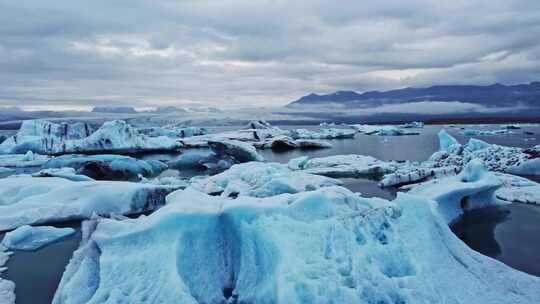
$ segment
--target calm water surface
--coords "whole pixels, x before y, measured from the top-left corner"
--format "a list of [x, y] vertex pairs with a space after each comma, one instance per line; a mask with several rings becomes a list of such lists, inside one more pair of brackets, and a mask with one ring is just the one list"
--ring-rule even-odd
[[[540, 276], [540, 207], [519, 205], [515, 204], [507, 207], [482, 210], [469, 214], [453, 227], [454, 231], [472, 248], [486, 255], [491, 256], [513, 267]], [[77, 247], [80, 240], [79, 230], [77, 234], [33, 252], [16, 251], [11, 257], [7, 265], [8, 269], [2, 276], [16, 283], [17, 303], [24, 304], [50, 303], [62, 274], [73, 252]], [[437, 134], [442, 126], [428, 126], [418, 130], [423, 134], [415, 136], [382, 137], [357, 134], [356, 139], [330, 140], [334, 148], [317, 150], [298, 150], [276, 153], [269, 150], [260, 151], [267, 161], [285, 163], [293, 158], [305, 155], [319, 157], [342, 154], [358, 154], [369, 155], [384, 160], [426, 160], [434, 152], [438, 150], [438, 141]], [[514, 130], [515, 134], [477, 137], [489, 143], [521, 147], [529, 147], [540, 144], [540, 127], [525, 127], [521, 130]], [[342, 179], [344, 186], [367, 197], [379, 197], [390, 200], [396, 197], [396, 189], [379, 189], [375, 180], [353, 179]], [[172, 176], [177, 175], [188, 178], [202, 173], [195, 171], [183, 171], [167, 170], [161, 176]], [[173, 159], [178, 154], [153, 154], [138, 157], [165, 160]], [[460, 142], [465, 143], [470, 137], [460, 135], [461, 128], [447, 128]], [[464, 127], [485, 130], [498, 129], [498, 125]], [[79, 223], [64, 224], [78, 229]], [[524, 134], [525, 130], [535, 132], [535, 135]], [[316, 129], [318, 127], [309, 126], [303, 128]], [[285, 128], [299, 128], [287, 126]], [[0, 238], [4, 236], [0, 232]]]

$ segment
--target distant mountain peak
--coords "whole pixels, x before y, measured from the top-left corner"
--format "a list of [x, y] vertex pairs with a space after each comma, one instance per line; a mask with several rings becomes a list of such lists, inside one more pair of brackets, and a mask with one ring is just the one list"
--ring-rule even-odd
[[290, 103], [287, 107], [296, 107], [320, 105], [325, 104], [336, 103], [354, 107], [377, 106], [385, 104], [392, 104], [423, 101], [456, 101], [479, 104], [487, 106], [514, 106], [518, 103], [536, 107], [540, 106], [540, 81], [535, 81], [528, 84], [508, 85], [497, 83], [490, 85], [437, 85], [425, 88], [419, 88], [409, 87], [386, 91], [368, 91], [363, 93], [359, 93], [349, 90], [342, 90], [327, 94], [320, 94], [311, 93], [298, 99]]

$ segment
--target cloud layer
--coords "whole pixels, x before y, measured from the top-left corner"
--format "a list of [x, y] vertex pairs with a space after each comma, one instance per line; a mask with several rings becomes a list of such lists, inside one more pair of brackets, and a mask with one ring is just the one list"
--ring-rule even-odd
[[0, 104], [30, 107], [80, 107], [109, 104], [145, 107], [198, 102], [216, 106], [275, 106], [282, 105], [308, 92], [328, 92], [343, 89], [366, 90], [437, 84], [486, 84], [495, 82], [514, 83], [538, 80], [540, 67], [540, 0], [505, 1], [501, 0], [405, 1], [320, 1], [314, 0], [290, 1], [276, 0], [250, 1], [246, 0], [208, 1], [202, 0], [120, 1], [14, 1], [0, 0]]

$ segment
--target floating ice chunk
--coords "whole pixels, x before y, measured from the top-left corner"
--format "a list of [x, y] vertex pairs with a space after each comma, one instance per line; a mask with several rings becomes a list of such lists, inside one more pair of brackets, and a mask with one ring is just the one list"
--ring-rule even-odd
[[406, 123], [400, 126], [402, 128], [422, 128], [424, 127], [424, 123], [422, 122], [414, 121], [412, 122]]
[[518, 187], [504, 187], [500, 189], [496, 192], [496, 197], [502, 200], [515, 203], [531, 204], [540, 205], [540, 185], [534, 185], [536, 186]]
[[465, 129], [462, 133], [463, 135], [470, 136], [487, 136], [502, 135], [513, 134], [513, 132], [506, 129], [498, 130], [483, 130], [469, 129]]
[[208, 133], [207, 129], [199, 127], [185, 127], [177, 128], [171, 127], [167, 128], [153, 127], [151, 128], [142, 128], [138, 129], [139, 132], [146, 135], [151, 137], [155, 137], [164, 136], [172, 138], [183, 138], [195, 136], [204, 135]]
[[156, 176], [168, 167], [163, 163], [155, 160], [139, 160], [135, 158], [127, 156], [109, 154], [95, 155], [82, 155], [75, 154], [71, 155], [64, 155], [53, 158], [43, 165], [43, 168], [56, 168], [69, 167], [73, 168], [80, 174], [86, 175], [95, 179], [133, 180], [140, 175], [146, 177]]
[[94, 213], [102, 215], [107, 215], [112, 213], [121, 214], [135, 213], [154, 209], [164, 204], [165, 196], [176, 189], [175, 187], [126, 182], [104, 181], [83, 181], [77, 182], [55, 177], [44, 178], [25, 176], [19, 176], [0, 179], [0, 231], [11, 229], [27, 224], [39, 224], [74, 219], [81, 219], [88, 218]]
[[235, 200], [208, 196], [192, 189], [174, 192], [167, 199], [167, 205], [148, 216], [133, 220], [120, 221], [105, 219], [83, 225], [83, 241], [67, 267], [52, 303], [98, 303], [105, 302], [140, 303], [152, 300], [161, 303], [331, 303], [481, 303], [528, 304], [540, 301], [539, 278], [520, 272], [470, 249], [453, 234], [431, 200], [401, 193], [393, 203], [378, 199], [365, 199], [341, 187], [328, 187], [311, 192], [262, 198], [240, 197]]
[[439, 179], [419, 185], [413, 189], [408, 193], [425, 197], [436, 201], [440, 212], [447, 221], [449, 223], [456, 220], [465, 211], [490, 205], [497, 204], [494, 193], [502, 184], [495, 175], [487, 171], [486, 167], [480, 160], [474, 159], [467, 164], [460, 173], [456, 176]]
[[33, 227], [28, 225], [23, 225], [12, 231], [5, 234], [2, 244], [8, 248], [14, 250], [36, 250], [55, 241], [75, 233], [74, 228], [58, 228], [50, 226]]
[[28, 151], [28, 150], [42, 154], [54, 155], [72, 153], [131, 153], [147, 151], [160, 151], [175, 150], [181, 145], [173, 139], [166, 137], [149, 137], [139, 133], [136, 129], [123, 121], [116, 120], [104, 123], [99, 129], [92, 133], [90, 127], [85, 124], [78, 124], [70, 125], [66, 124], [58, 125], [47, 122], [37, 121], [25, 121], [17, 134], [0, 144], [0, 152], [5, 153], [19, 153]]
[[222, 141], [209, 141], [208, 143], [210, 148], [218, 155], [226, 155], [232, 158], [238, 162], [261, 161], [265, 159], [259, 154], [258, 154], [254, 146], [248, 143], [243, 142], [235, 140], [226, 140]]
[[359, 132], [363, 133], [367, 135], [393, 136], [412, 135], [419, 135], [420, 133], [418, 132], [405, 130], [395, 126], [367, 125], [355, 124], [350, 126]]
[[521, 126], [518, 124], [508, 124], [506, 125], [501, 125], [501, 128], [506, 129], [521, 129]]
[[260, 197], [266, 197], [286, 193], [296, 193], [314, 190], [323, 187], [334, 186], [342, 183], [338, 180], [297, 171], [292, 171], [285, 165], [274, 163], [249, 162], [232, 166], [231, 168], [219, 174], [205, 178], [193, 178], [191, 186], [196, 189], [203, 192], [214, 195], [220, 195], [228, 197], [234, 197], [241, 195]]
[[14, 167], [18, 168], [29, 167], [37, 167], [41, 166], [51, 158], [48, 156], [35, 154], [29, 151], [25, 154], [16, 154], [0, 155], [0, 167]]
[[211, 156], [212, 158], [216, 157], [214, 153], [210, 151], [206, 152], [197, 152], [190, 151], [183, 153], [173, 160], [169, 161], [167, 164], [170, 168], [177, 169], [184, 169], [195, 168], [206, 169], [205, 163], [209, 161], [208, 160]]
[[315, 130], [299, 129], [289, 130], [289, 136], [294, 139], [337, 139], [354, 138], [356, 132], [353, 130], [347, 129], [329, 128], [325, 128], [327, 129]]
[[397, 169], [393, 163], [381, 161], [370, 156], [358, 155], [336, 155], [334, 156], [314, 158], [295, 164], [291, 163], [291, 167], [293, 168], [297, 165], [303, 170], [308, 173], [326, 176], [336, 178], [340, 178], [351, 177], [355, 178], [362, 177], [377, 177], [384, 174], [393, 172]]
[[515, 165], [506, 168], [505, 171], [506, 172], [513, 174], [522, 175], [540, 175], [540, 157], [538, 158], [530, 159]]
[[438, 134], [440, 149], [438, 150], [443, 151], [448, 151], [450, 147], [459, 143], [458, 141], [443, 129], [438, 133]]
[[306, 163], [310, 158], [309, 156], [300, 156], [302, 157], [295, 158], [290, 160], [287, 165], [289, 169], [294, 170], [300, 170], [304, 167]]
[[249, 122], [246, 127], [249, 129], [269, 129], [274, 128], [271, 124], [264, 120], [253, 120]]
[[384, 187], [399, 186], [407, 184], [422, 182], [430, 179], [456, 175], [460, 170], [460, 168], [455, 166], [434, 168], [425, 168], [420, 166], [416, 167], [413, 166], [402, 169], [398, 169], [396, 172], [384, 175], [383, 179], [379, 183], [379, 187]]
[[57, 168], [43, 169], [37, 172], [38, 173], [34, 173], [30, 176], [37, 177], [57, 177], [67, 179], [73, 181], [93, 181], [93, 179], [85, 175], [77, 174], [74, 168], [68, 168], [62, 167], [64, 168]]
[[5, 177], [11, 175], [15, 173], [15, 170], [11, 168], [0, 167], [0, 178], [3, 177]]

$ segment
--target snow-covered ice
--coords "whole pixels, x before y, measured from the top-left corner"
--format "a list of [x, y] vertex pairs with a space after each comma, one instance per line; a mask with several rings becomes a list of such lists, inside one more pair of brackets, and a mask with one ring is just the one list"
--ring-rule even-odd
[[77, 174], [74, 168], [64, 167], [59, 168], [53, 168], [43, 169], [35, 173], [31, 174], [31, 176], [36, 177], [57, 177], [67, 179], [73, 181], [93, 181], [93, 179], [85, 175]]
[[27, 225], [23, 225], [12, 231], [5, 234], [2, 244], [6, 247], [13, 250], [36, 250], [51, 243], [75, 233], [74, 229], [69, 227], [63, 228], [58, 228], [50, 226], [37, 226], [35, 227]]
[[240, 195], [259, 197], [266, 197], [286, 193], [297, 193], [305, 191], [311, 191], [323, 187], [333, 186], [341, 184], [340, 180], [315, 175], [289, 169], [286, 165], [275, 163], [247, 162], [249, 163], [238, 164], [219, 174], [208, 177], [194, 177], [191, 182], [191, 187], [208, 194], [225, 196], [226, 197], [236, 197]]
[[468, 136], [489, 136], [502, 135], [506, 135], [513, 134], [513, 132], [508, 130], [509, 129], [493, 130], [484, 130], [470, 129], [466, 129], [462, 131], [462, 134]]
[[107, 219], [85, 223], [83, 241], [66, 268], [52, 303], [139, 303], [151, 301], [162, 303], [355, 303], [482, 303], [528, 304], [540, 302], [540, 279], [516, 270], [470, 249], [453, 234], [433, 201], [419, 196], [400, 193], [395, 201], [363, 198], [342, 187], [326, 187], [315, 191], [260, 198], [241, 196], [234, 200], [210, 196], [193, 189], [176, 191], [167, 197], [167, 205], [148, 216], [120, 221]]
[[17, 176], [0, 179], [0, 231], [12, 229], [27, 224], [38, 224], [76, 219], [90, 218], [94, 212], [101, 215], [116, 214], [130, 214], [154, 209], [164, 204], [165, 196], [176, 189], [175, 187], [154, 185], [142, 183], [121, 182], [113, 181], [74, 181], [57, 177], [46, 177]]
[[295, 169], [303, 170], [304, 172], [336, 178], [343, 178], [350, 177], [354, 178], [363, 177], [377, 177], [387, 173], [390, 173], [396, 171], [396, 166], [394, 163], [382, 161], [370, 156], [358, 155], [339, 155], [308, 159], [304, 157], [293, 159], [289, 162], [289, 167]]
[[172, 138], [183, 138], [207, 134], [208, 130], [204, 128], [198, 127], [181, 127], [177, 128], [173, 127], [153, 127], [149, 128], [139, 128], [138, 131], [143, 134], [151, 137], [155, 137], [164, 136]]
[[95, 179], [128, 179], [135, 180], [140, 175], [146, 177], [156, 176], [167, 168], [167, 164], [154, 160], [140, 160], [132, 157], [112, 154], [90, 155], [71, 154], [55, 157], [43, 165], [43, 168], [56, 168], [69, 167], [73, 168], [80, 174], [86, 175]]
[[350, 127], [361, 133], [368, 135], [391, 136], [417, 135], [421, 133], [417, 131], [413, 131], [394, 126], [388, 125], [380, 126], [382, 125], [370, 125], [354, 124], [350, 126]]

